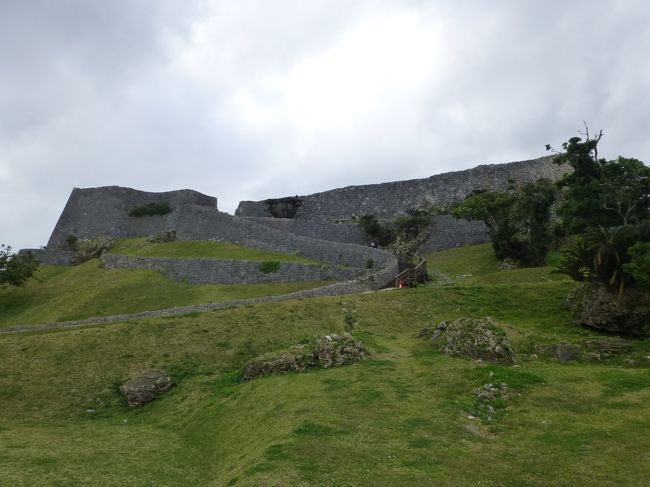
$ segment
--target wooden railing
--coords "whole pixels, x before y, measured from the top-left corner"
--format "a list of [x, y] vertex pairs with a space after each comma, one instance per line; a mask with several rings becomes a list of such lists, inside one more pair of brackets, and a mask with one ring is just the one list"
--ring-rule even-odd
[[426, 282], [428, 278], [426, 260], [417, 254], [408, 254], [408, 256], [402, 254], [397, 256], [400, 270], [399, 274], [395, 276], [394, 281], [395, 287], [401, 288], [406, 287], [411, 287], [418, 283]]

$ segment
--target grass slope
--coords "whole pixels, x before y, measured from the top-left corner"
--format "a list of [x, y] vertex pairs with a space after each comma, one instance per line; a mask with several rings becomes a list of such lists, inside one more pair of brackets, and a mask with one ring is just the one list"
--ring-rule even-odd
[[224, 301], [288, 293], [327, 284], [322, 282], [312, 282], [277, 284], [227, 285], [196, 285], [172, 281], [156, 271], [123, 269], [109, 270], [102, 268], [99, 260], [95, 259], [78, 266], [42, 266], [34, 279], [29, 281], [25, 288], [8, 288], [0, 290], [0, 328], [12, 325], [81, 319], [96, 316], [105, 316], [200, 303]]
[[296, 255], [264, 250], [222, 242], [200, 241], [177, 241], [161, 243], [151, 243], [145, 238], [134, 238], [118, 240], [109, 253], [134, 256], [153, 257], [192, 258], [208, 257], [220, 259], [263, 261], [298, 262], [313, 264], [321, 264], [321, 262]]
[[[498, 279], [488, 269], [457, 285], [288, 302], [59, 332], [0, 336], [0, 485], [37, 485], [368, 486], [488, 485], [511, 486], [587, 485], [646, 485], [650, 474], [650, 375], [647, 368], [650, 343], [638, 340], [631, 354], [594, 363], [561, 363], [528, 357], [535, 343], [576, 342], [595, 334], [572, 325], [561, 305], [572, 283], [548, 274], [548, 269], [510, 271]], [[346, 322], [354, 321], [354, 333], [372, 349], [368, 359], [346, 368], [272, 376], [241, 384], [236, 378], [242, 364], [258, 354], [282, 348], [318, 334], [344, 331]], [[518, 367], [490, 366], [439, 354], [415, 336], [425, 324], [463, 316], [487, 316], [504, 323], [521, 357]], [[152, 366], [168, 369], [178, 384], [169, 395], [141, 409], [129, 409], [117, 393], [117, 386], [134, 370]], [[491, 421], [478, 419], [473, 390], [486, 382], [507, 382], [514, 392]], [[485, 250], [479, 248], [458, 249], [459, 262]], [[637, 360], [636, 368], [626, 365], [629, 358]]]

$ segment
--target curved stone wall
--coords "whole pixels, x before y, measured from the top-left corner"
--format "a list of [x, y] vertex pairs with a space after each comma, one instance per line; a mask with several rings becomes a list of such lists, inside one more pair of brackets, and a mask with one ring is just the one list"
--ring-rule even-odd
[[283, 231], [313, 238], [360, 245], [367, 245], [368, 243], [363, 231], [357, 223], [334, 223], [320, 222], [301, 219], [271, 218], [273, 217], [252, 217], [247, 219], [263, 225]]
[[310, 265], [296, 262], [281, 262], [277, 272], [264, 273], [260, 269], [260, 262], [249, 261], [201, 258], [162, 258], [142, 257], [105, 254], [100, 257], [105, 266], [110, 269], [124, 268], [133, 269], [148, 269], [160, 271], [168, 278], [181, 282], [188, 282], [192, 284], [249, 284], [324, 281], [339, 281], [350, 280], [360, 276], [364, 272], [357, 268], [333, 266]]

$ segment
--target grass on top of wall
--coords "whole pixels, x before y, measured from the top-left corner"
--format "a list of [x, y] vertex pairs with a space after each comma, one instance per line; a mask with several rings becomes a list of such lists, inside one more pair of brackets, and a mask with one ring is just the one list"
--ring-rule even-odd
[[296, 255], [247, 247], [224, 242], [202, 241], [178, 241], [159, 243], [150, 243], [146, 238], [119, 239], [109, 253], [131, 256], [185, 258], [207, 258], [241, 260], [260, 261], [297, 262], [312, 264], [322, 264], [322, 262]]
[[83, 264], [71, 267], [61, 266], [42, 266], [24, 288], [10, 288], [0, 289], [0, 328], [13, 325], [82, 319], [97, 316], [105, 316], [168, 308], [178, 306], [284, 294], [327, 284], [323, 282], [312, 282], [269, 284], [223, 285], [200, 285], [176, 282], [168, 279], [159, 272], [151, 270], [119, 269], [107, 270], [97, 258]]

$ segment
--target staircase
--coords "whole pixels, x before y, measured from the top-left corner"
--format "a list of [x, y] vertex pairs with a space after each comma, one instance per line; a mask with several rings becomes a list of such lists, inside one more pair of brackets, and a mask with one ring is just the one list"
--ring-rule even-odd
[[409, 253], [396, 254], [399, 272], [394, 278], [394, 286], [399, 288], [408, 287], [412, 287], [416, 284], [426, 282], [428, 278], [426, 260], [417, 254]]

